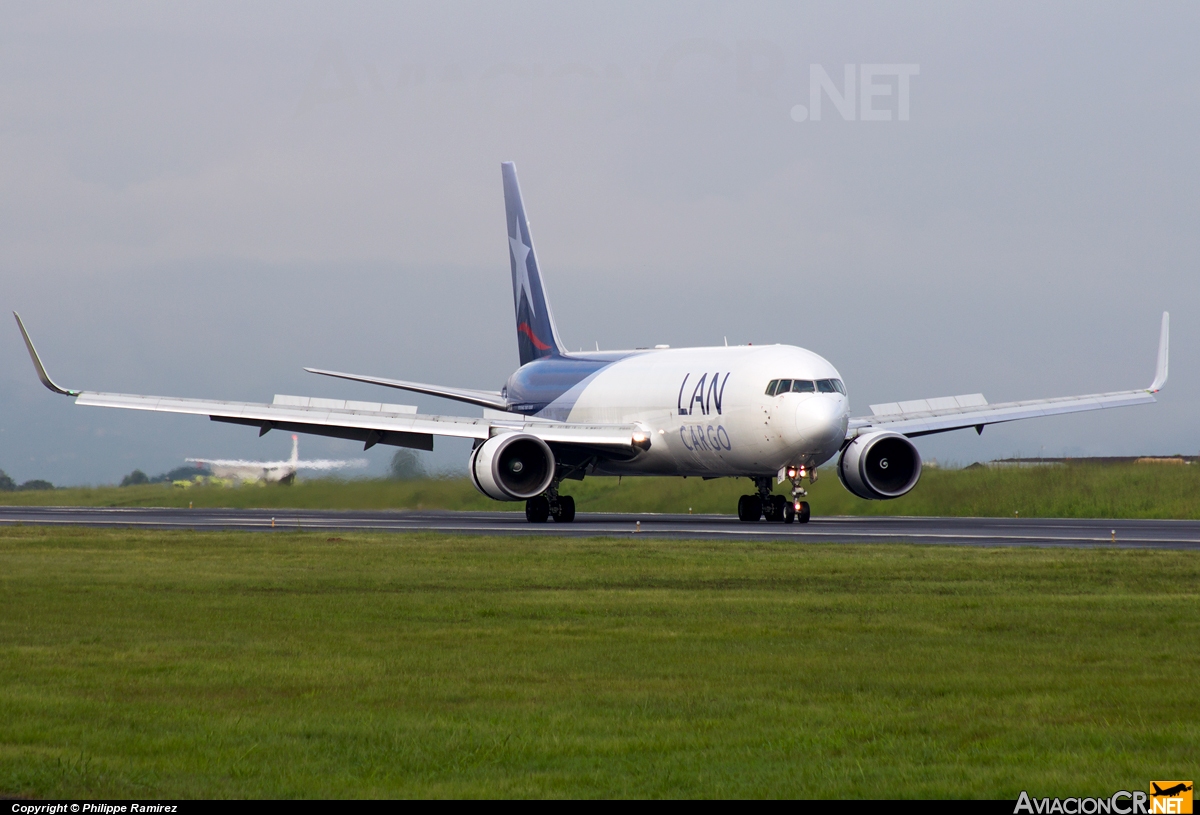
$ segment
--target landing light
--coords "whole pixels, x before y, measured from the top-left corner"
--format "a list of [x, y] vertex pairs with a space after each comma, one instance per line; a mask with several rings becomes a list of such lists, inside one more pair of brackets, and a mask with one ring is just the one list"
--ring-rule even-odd
[[650, 431], [642, 428], [637, 428], [632, 434], [632, 446], [645, 450], [649, 449], [651, 445], [651, 436]]

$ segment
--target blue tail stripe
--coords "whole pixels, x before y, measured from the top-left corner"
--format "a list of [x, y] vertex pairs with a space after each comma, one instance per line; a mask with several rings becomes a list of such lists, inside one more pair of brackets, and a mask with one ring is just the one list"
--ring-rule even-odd
[[505, 161], [502, 166], [507, 227], [517, 329], [517, 337], [521, 366], [545, 357], [562, 356], [565, 352], [556, 329], [542, 280], [523, 204], [514, 163]]

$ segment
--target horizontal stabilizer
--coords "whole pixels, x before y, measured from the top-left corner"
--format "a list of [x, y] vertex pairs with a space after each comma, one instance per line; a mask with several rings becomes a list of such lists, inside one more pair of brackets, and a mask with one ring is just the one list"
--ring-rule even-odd
[[441, 386], [415, 382], [360, 375], [310, 368], [305, 368], [306, 372], [327, 376], [405, 390], [500, 410], [507, 408], [507, 400], [498, 392]]

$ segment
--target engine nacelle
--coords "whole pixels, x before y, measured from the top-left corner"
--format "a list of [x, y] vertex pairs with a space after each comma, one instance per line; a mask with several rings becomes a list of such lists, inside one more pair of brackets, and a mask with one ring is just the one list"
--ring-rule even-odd
[[523, 500], [540, 495], [549, 487], [554, 477], [556, 464], [552, 451], [544, 441], [532, 435], [519, 433], [505, 433], [488, 439], [473, 451], [469, 463], [469, 471], [473, 485], [485, 495], [495, 500], [510, 501]]
[[859, 436], [846, 447], [839, 460], [837, 468], [840, 480], [849, 491], [861, 498], [873, 500], [893, 499], [904, 495], [915, 487], [921, 475], [922, 465], [919, 453], [911, 441], [898, 433], [887, 431], [876, 431]]

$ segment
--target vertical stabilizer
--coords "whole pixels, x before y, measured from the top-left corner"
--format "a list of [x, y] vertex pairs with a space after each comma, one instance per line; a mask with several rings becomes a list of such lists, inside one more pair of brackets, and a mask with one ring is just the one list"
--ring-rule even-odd
[[293, 433], [292, 437], [293, 445], [290, 459], [290, 463], [293, 470], [294, 471], [298, 462], [298, 435]]
[[555, 326], [542, 280], [523, 204], [514, 164], [506, 161], [502, 166], [506, 214], [517, 328], [517, 336], [521, 366], [544, 357], [563, 355], [563, 348]]

